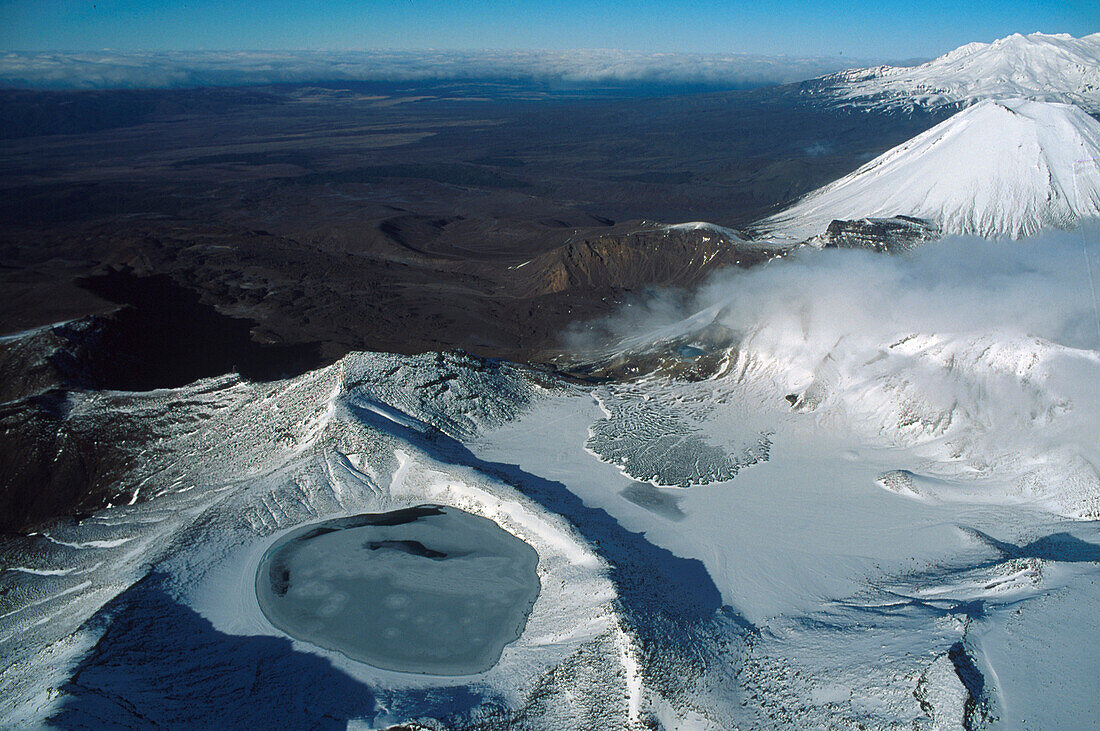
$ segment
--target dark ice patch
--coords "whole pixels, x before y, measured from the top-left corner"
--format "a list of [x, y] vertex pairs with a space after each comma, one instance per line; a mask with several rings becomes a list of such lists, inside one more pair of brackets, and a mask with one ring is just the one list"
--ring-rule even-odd
[[437, 560], [447, 558], [450, 554], [430, 549], [425, 546], [420, 541], [412, 540], [381, 540], [379, 541], [369, 541], [363, 545], [367, 549], [373, 551], [385, 549], [401, 551], [413, 555]]
[[635, 482], [620, 491], [620, 495], [629, 501], [647, 510], [670, 520], [679, 521], [686, 516], [679, 507], [680, 498], [650, 484], [641, 482]]

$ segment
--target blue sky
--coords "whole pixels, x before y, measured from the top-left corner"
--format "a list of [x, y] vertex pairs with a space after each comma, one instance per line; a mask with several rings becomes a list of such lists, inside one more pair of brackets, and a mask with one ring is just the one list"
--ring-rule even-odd
[[259, 3], [236, 0], [0, 0], [0, 50], [380, 49], [559, 49], [592, 48], [713, 53], [736, 52], [797, 55], [844, 55], [862, 58], [900, 59], [934, 56], [969, 41], [988, 41], [1016, 32], [1066, 32], [1078, 36], [1100, 31], [1100, 3], [1095, 0], [971, 0], [872, 0], [781, 2], [731, 0], [727, 2], [616, 0], [514, 0], [508, 3], [479, 0], [392, 0], [381, 2], [351, 2], [347, 0], [268, 0]]

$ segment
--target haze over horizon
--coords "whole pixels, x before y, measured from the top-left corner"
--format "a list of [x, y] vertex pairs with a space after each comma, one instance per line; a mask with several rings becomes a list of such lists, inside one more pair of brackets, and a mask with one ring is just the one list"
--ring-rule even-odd
[[533, 0], [519, 0], [505, 6], [483, 1], [457, 3], [423, 0], [400, 4], [310, 0], [296, 3], [278, 0], [259, 7], [251, 3], [199, 0], [182, 5], [146, 0], [104, 0], [78, 6], [58, 0], [13, 0], [0, 5], [0, 51], [191, 50], [522, 50], [612, 49], [651, 53], [740, 53], [797, 56], [839, 56], [896, 61], [934, 57], [971, 41], [988, 42], [1016, 32], [1068, 33], [1078, 37], [1100, 31], [1100, 11], [1091, 2], [1033, 3], [1018, 0], [959, 4], [930, 0], [916, 2], [856, 0], [841, 7], [826, 1], [771, 3], [766, 8], [742, 1], [703, 5], [677, 0], [655, 6], [635, 0], [599, 4], [584, 0], [572, 0], [549, 7]]

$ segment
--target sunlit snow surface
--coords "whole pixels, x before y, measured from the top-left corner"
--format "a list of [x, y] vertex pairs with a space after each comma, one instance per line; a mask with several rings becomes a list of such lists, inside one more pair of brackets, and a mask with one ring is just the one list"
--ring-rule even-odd
[[496, 662], [504, 645], [519, 637], [538, 592], [537, 552], [489, 520], [451, 508], [418, 506], [397, 511], [341, 518], [304, 526], [283, 537], [266, 552], [257, 575], [257, 596], [266, 617], [289, 634], [377, 667], [399, 671], [462, 676], [486, 671]]
[[[529, 729], [620, 728], [1080, 728], [1093, 724], [1100, 671], [1100, 476], [1100, 354], [1084, 260], [1096, 247], [1071, 234], [1026, 245], [967, 241], [931, 246], [900, 258], [857, 252], [809, 252], [717, 281], [688, 316], [632, 335], [628, 352], [670, 351], [645, 363], [680, 363], [694, 332], [720, 321], [732, 337], [706, 377], [683, 380], [657, 368], [626, 382], [587, 385], [465, 356], [354, 354], [332, 367], [279, 383], [249, 384], [229, 377], [149, 394], [87, 393], [74, 398], [73, 414], [93, 420], [123, 413], [150, 431], [112, 509], [3, 545], [0, 646], [4, 725], [261, 727], [330, 725], [375, 728], [414, 720], [430, 728]], [[277, 542], [317, 524], [429, 504], [484, 517], [537, 552], [539, 592], [523, 630], [482, 673], [446, 676], [387, 671], [276, 628], [260, 610], [255, 583], [265, 554]], [[450, 552], [418, 535], [372, 539], [418, 541], [430, 555]]]
[[945, 234], [969, 234], [1018, 238], [1049, 228], [1073, 229], [1081, 221], [1100, 217], [1100, 122], [1076, 106], [1011, 99], [979, 102], [908, 141], [880, 155], [853, 172], [809, 194], [785, 210], [757, 224], [760, 229], [774, 237], [787, 237], [796, 242], [823, 233], [832, 221], [904, 215], [927, 220]]
[[988, 43], [969, 43], [926, 63], [910, 67], [884, 66], [846, 71], [826, 77], [822, 80], [835, 100], [855, 105], [885, 108], [908, 108], [913, 106], [966, 105], [982, 100], [1016, 98], [1074, 104], [1094, 113], [1100, 111], [1100, 32], [1077, 39], [1066, 34], [1019, 33]]

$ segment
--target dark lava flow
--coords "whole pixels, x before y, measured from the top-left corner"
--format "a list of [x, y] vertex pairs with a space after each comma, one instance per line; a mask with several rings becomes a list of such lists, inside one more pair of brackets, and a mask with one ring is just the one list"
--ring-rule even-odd
[[198, 294], [175, 283], [167, 274], [139, 277], [127, 271], [115, 271], [78, 280], [79, 285], [99, 296], [125, 306], [110, 316], [62, 326], [55, 331], [71, 343], [71, 347], [54, 355], [51, 360], [71, 386], [139, 391], [183, 386], [198, 379], [236, 371], [249, 380], [272, 380], [304, 373], [323, 365], [319, 344], [263, 345], [250, 338], [254, 321], [226, 316], [199, 300]]

